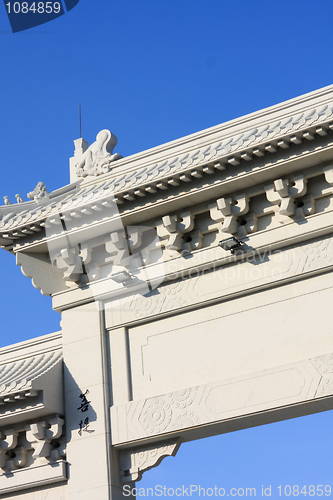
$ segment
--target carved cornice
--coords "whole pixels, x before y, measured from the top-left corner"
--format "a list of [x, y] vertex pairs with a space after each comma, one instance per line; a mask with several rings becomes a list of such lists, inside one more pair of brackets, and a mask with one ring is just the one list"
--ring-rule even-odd
[[111, 173], [102, 175], [96, 180], [85, 182], [75, 189], [67, 192], [49, 193], [50, 200], [38, 204], [33, 202], [0, 208], [0, 232], [5, 246], [7, 241], [14, 241], [41, 231], [46, 218], [62, 212], [87, 206], [93, 209], [95, 202], [101, 202], [112, 194], [116, 196], [116, 202], [121, 205], [136, 199], [140, 200], [151, 195], [173, 188], [180, 190], [189, 183], [205, 177], [209, 183], [212, 175], [216, 173], [218, 183], [236, 174], [232, 171], [243, 162], [247, 169], [252, 160], [297, 146], [303, 142], [311, 146], [315, 140], [332, 134], [333, 120], [332, 87], [268, 109], [194, 135], [181, 141], [175, 141], [161, 148], [136, 155], [113, 162], [114, 167]]
[[[114, 167], [114, 173], [100, 176], [100, 182], [89, 180], [48, 194], [40, 183], [34, 196], [38, 198], [32, 205], [21, 202], [11, 215], [7, 206], [0, 222], [0, 242], [6, 249], [14, 251], [25, 275], [32, 278], [34, 286], [47, 295], [65, 292], [66, 288], [94, 287], [93, 296], [103, 301], [122, 295], [136, 294], [138, 286], [145, 293], [170, 275], [168, 260], [175, 260], [173, 280], [193, 269], [232, 263], [230, 255], [219, 247], [219, 241], [229, 234], [243, 239], [243, 250], [247, 255], [268, 248], [273, 249], [328, 233], [332, 222], [327, 223], [332, 209], [333, 181], [332, 167], [333, 143], [333, 126], [331, 120], [333, 105], [331, 101], [308, 107], [289, 110], [286, 117], [267, 112], [265, 121], [247, 120], [247, 129], [225, 143], [223, 137], [204, 145], [191, 140], [192, 148], [181, 156], [173, 156], [172, 147], [169, 157], [151, 166], [147, 163], [121, 173], [118, 166]], [[240, 162], [250, 164], [252, 157], [249, 152], [249, 144], [266, 155], [295, 146], [295, 154], [281, 155], [271, 162], [264, 160], [261, 166], [237, 167]], [[130, 201], [173, 188], [173, 193], [160, 198], [157, 203], [145, 201], [120, 213], [118, 204], [122, 201], [116, 191], [124, 193], [121, 199]], [[142, 181], [151, 188], [135, 194], [135, 184]], [[143, 236], [148, 229], [152, 235], [149, 239], [152, 244], [147, 248]], [[257, 141], [270, 140], [269, 146], [257, 149]], [[221, 159], [226, 150], [233, 153], [224, 164]], [[237, 160], [236, 155], [244, 146], [248, 152]], [[180, 184], [193, 182], [191, 190], [184, 190]], [[304, 170], [303, 155], [308, 155], [308, 167]], [[144, 276], [148, 268], [153, 271], [148, 280]], [[307, 218], [307, 225], [298, 224], [299, 220]], [[288, 236], [280, 228], [288, 225]], [[204, 175], [213, 178], [212, 182], [206, 182]], [[273, 142], [284, 133], [283, 141]], [[298, 146], [305, 140], [310, 146]], [[236, 187], [233, 183], [235, 179], [239, 181]], [[151, 275], [156, 283], [151, 285]], [[245, 190], [233, 190], [238, 186]], [[147, 227], [141, 225], [146, 219]], [[228, 131], [235, 129], [230, 125]]]

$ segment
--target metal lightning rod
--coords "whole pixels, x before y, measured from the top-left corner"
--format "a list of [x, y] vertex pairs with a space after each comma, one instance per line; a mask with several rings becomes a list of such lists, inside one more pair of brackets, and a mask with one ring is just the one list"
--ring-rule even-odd
[[79, 103], [79, 124], [80, 134], [80, 138], [82, 137], [81, 130], [81, 103]]

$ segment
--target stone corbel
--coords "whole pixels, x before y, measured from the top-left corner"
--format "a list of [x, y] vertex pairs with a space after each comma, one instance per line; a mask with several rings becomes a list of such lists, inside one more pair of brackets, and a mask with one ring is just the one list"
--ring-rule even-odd
[[1, 433], [0, 439], [0, 467], [3, 469], [7, 469], [7, 463], [10, 458], [8, 453], [12, 450], [16, 448], [17, 444], [18, 433], [13, 429], [7, 429]]
[[113, 262], [118, 265], [122, 264], [123, 266], [125, 261], [130, 257], [129, 253], [127, 240], [126, 235], [124, 230], [120, 230], [110, 234], [110, 240], [105, 242], [105, 248], [107, 253], [113, 257]]
[[53, 441], [57, 440], [62, 434], [64, 420], [57, 416], [49, 420], [48, 423], [44, 421], [32, 424], [26, 426], [26, 439], [34, 450], [33, 458], [41, 458], [43, 457], [50, 461], [55, 461], [60, 459], [60, 454], [58, 449], [54, 445]]
[[[303, 174], [295, 176], [290, 180], [288, 179], [278, 179], [272, 184], [265, 186], [266, 196], [269, 202], [279, 206], [279, 214], [286, 217], [291, 217], [295, 215], [297, 207], [294, 200], [303, 196], [307, 193], [307, 179], [305, 179]], [[282, 218], [280, 221], [282, 223], [286, 220]]]
[[127, 241], [129, 248], [131, 252], [132, 253], [142, 245], [142, 232], [141, 232], [139, 227], [128, 227], [127, 230], [128, 239]]
[[85, 266], [89, 264], [91, 262], [92, 256], [92, 249], [89, 245], [85, 244], [82, 244], [81, 246], [80, 255], [83, 262]]
[[247, 235], [257, 231], [257, 216], [253, 213], [251, 213], [246, 216], [246, 221], [245, 219], [244, 224], [239, 225], [237, 232], [238, 237], [241, 238]]
[[130, 251], [135, 245], [139, 243], [140, 239], [141, 238], [137, 235], [136, 239], [132, 234], [134, 238], [131, 243], [132, 243], [130, 248], [130, 241], [127, 237], [125, 230], [120, 230], [110, 234], [110, 239], [105, 242], [105, 249], [107, 253], [111, 255], [110, 260], [115, 266], [121, 266], [127, 269], [130, 269], [134, 259]]
[[333, 166], [331, 165], [323, 167], [323, 171], [325, 176], [326, 181], [331, 185], [333, 186]]
[[89, 281], [93, 281], [94, 280], [99, 279], [100, 268], [100, 264], [96, 262], [92, 261], [93, 248], [88, 244], [84, 243], [85, 244], [81, 244], [80, 252], [80, 256], [84, 265], [85, 270], [88, 277]]
[[9, 460], [7, 460], [6, 467], [5, 466], [6, 473], [10, 473], [13, 470], [24, 467], [26, 463], [27, 453], [26, 449], [23, 448], [23, 447], [14, 448], [16, 449], [11, 452], [8, 452], [8, 456]]
[[79, 248], [75, 247], [76, 248], [65, 248], [61, 250], [59, 255], [55, 260], [56, 267], [62, 272], [65, 280], [67, 284], [71, 285], [71, 283], [79, 281], [83, 273], [82, 263], [82, 259]]
[[111, 256], [106, 258], [105, 262], [93, 262], [93, 248], [88, 244], [84, 243], [79, 247], [65, 248], [60, 250], [54, 260], [56, 266], [63, 274], [67, 286], [72, 287], [77, 283], [81, 281], [86, 271], [90, 280], [94, 280], [99, 279], [100, 266], [105, 263], [112, 263], [119, 266], [130, 267], [133, 263], [134, 258], [131, 254], [141, 243], [141, 232], [134, 227], [130, 232], [128, 240], [124, 230], [115, 231], [111, 233], [105, 243], [105, 252]]
[[[172, 257], [173, 252], [181, 253], [186, 242], [184, 239], [184, 235], [191, 232], [194, 227], [194, 215], [189, 211], [180, 214], [180, 218], [175, 215], [162, 217], [162, 221], [158, 221], [156, 224], [157, 232], [158, 236], [165, 242], [165, 247], [169, 252]], [[199, 238], [198, 243], [199, 245]]]
[[171, 216], [164, 216], [161, 221], [156, 222], [156, 227], [158, 236], [165, 242], [165, 249], [177, 252], [181, 253], [184, 241], [181, 234], [179, 233], [177, 223], [178, 225], [178, 218], [176, 214]]
[[17, 445], [17, 441], [18, 433], [13, 429], [8, 429], [4, 431], [3, 432], [3, 436], [1, 437], [0, 448], [6, 450], [6, 451], [14, 449]]
[[191, 237], [187, 241], [185, 236], [185, 243], [183, 246], [184, 250], [185, 249], [189, 252], [202, 248], [203, 240], [203, 235], [200, 230], [196, 230], [191, 233]]
[[6, 467], [7, 461], [9, 457], [8, 456], [6, 450], [2, 449], [0, 449], [0, 468], [5, 469]]
[[315, 199], [312, 195], [308, 195], [302, 199], [302, 203], [298, 206], [296, 201], [295, 219], [301, 219], [307, 217], [305, 216], [311, 215], [315, 213]]
[[120, 451], [120, 473], [122, 482], [140, 481], [142, 477], [142, 474], [146, 471], [159, 465], [166, 456], [175, 456], [181, 444], [181, 440], [178, 437], [177, 439], [165, 441], [146, 446], [131, 448]]
[[239, 224], [238, 220], [240, 216], [247, 214], [249, 209], [249, 198], [248, 198], [245, 193], [232, 197], [218, 199], [214, 204], [209, 205], [210, 213], [212, 220], [223, 223], [220, 229], [221, 232], [225, 233], [234, 234], [238, 232]]
[[0, 444], [0, 467], [7, 473], [14, 469], [16, 469], [24, 466], [26, 462], [26, 451], [24, 448], [20, 447], [17, 448], [18, 432], [13, 429], [6, 429], [2, 434]]

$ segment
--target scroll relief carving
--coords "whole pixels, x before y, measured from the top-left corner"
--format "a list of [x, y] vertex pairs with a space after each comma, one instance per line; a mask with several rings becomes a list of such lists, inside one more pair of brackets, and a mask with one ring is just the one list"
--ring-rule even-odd
[[111, 163], [123, 157], [118, 154], [113, 154], [113, 150], [118, 141], [116, 136], [106, 129], [104, 129], [97, 134], [96, 141], [85, 150], [81, 149], [81, 152], [76, 151], [75, 157], [77, 160], [75, 165], [76, 169], [76, 173], [78, 177], [97, 176], [109, 172], [112, 168]]
[[155, 443], [154, 445], [137, 447], [120, 451], [120, 470], [122, 482], [138, 481], [142, 479], [142, 474], [148, 470], [159, 465], [166, 456], [175, 456], [181, 444], [181, 439], [174, 439]]
[[290, 179], [278, 179], [271, 184], [265, 186], [267, 200], [274, 205], [277, 205], [278, 214], [280, 215], [279, 220], [280, 223], [288, 222], [290, 217], [303, 218], [314, 213], [315, 209], [315, 203], [314, 198], [311, 194], [304, 198], [299, 202], [296, 200], [302, 197], [307, 193], [307, 180], [302, 173]]
[[306, 255], [306, 260], [302, 269], [302, 272], [308, 272], [317, 269], [323, 268], [333, 264], [333, 237], [326, 237], [325, 239], [321, 238], [307, 244], [300, 246]]
[[6, 474], [16, 469], [32, 465], [35, 461], [45, 463], [55, 462], [65, 457], [65, 444], [57, 440], [62, 436], [64, 420], [57, 416], [56, 417], [32, 424], [27, 425], [22, 429], [20, 428], [16, 430], [12, 428], [0, 432], [0, 466]]
[[185, 287], [187, 284], [187, 279], [184, 278], [182, 281], [176, 282], [172, 282], [158, 288], [158, 293], [153, 292], [148, 294], [145, 296], [134, 296], [129, 305], [130, 309], [135, 315], [138, 318], [148, 317], [162, 312], [187, 306], [191, 301], [191, 299], [185, 291]]

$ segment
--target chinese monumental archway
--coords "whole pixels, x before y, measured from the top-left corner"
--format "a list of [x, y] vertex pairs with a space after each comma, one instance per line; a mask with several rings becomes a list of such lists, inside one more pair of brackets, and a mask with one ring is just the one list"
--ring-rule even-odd
[[122, 499], [124, 485], [140, 480], [143, 472], [159, 464], [165, 456], [176, 454], [179, 443], [333, 408], [333, 332], [331, 309], [333, 300], [333, 85], [275, 106], [126, 158], [112, 152], [118, 140], [107, 129], [100, 132], [91, 147], [82, 138], [75, 141], [75, 155], [70, 161], [70, 185], [49, 193], [42, 182], [28, 195], [29, 201], [10, 205], [7, 196], [0, 210], [0, 245], [15, 254], [22, 271], [44, 295], [51, 295], [54, 309], [62, 314], [61, 331], [1, 349], [0, 384], [0, 495], [30, 499], [29, 493], [41, 491], [38, 498], [75, 500]]

